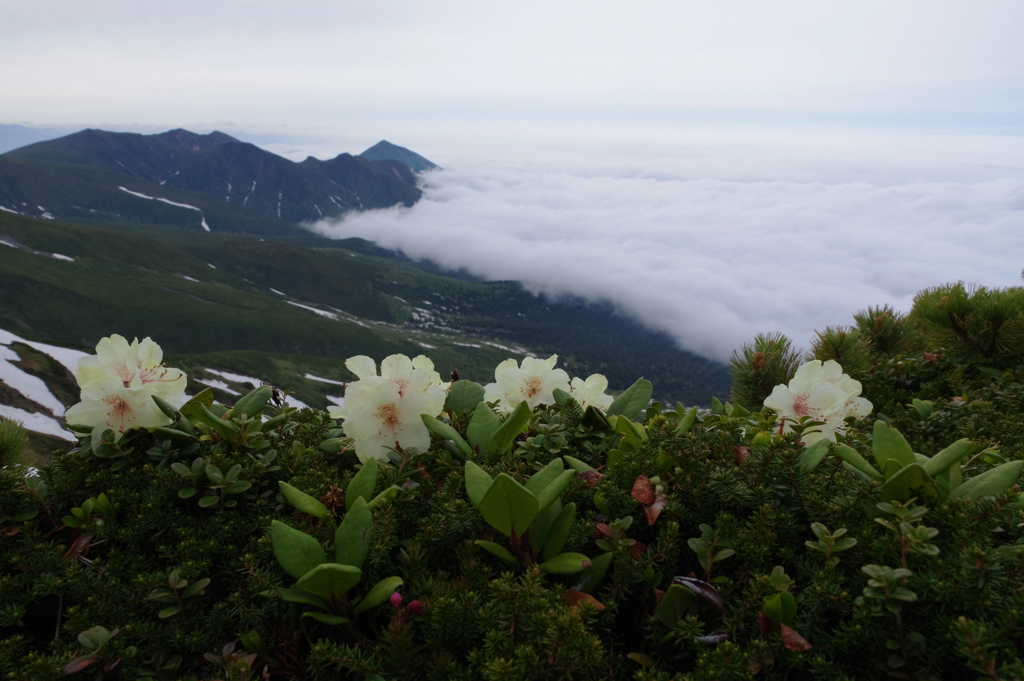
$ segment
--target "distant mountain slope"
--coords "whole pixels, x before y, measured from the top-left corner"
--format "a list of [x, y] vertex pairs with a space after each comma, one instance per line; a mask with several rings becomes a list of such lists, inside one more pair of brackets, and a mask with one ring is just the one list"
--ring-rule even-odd
[[172, 225], [223, 231], [275, 234], [294, 233], [296, 223], [343, 216], [346, 212], [413, 204], [423, 195], [416, 185], [415, 172], [398, 160], [379, 161], [345, 154], [324, 162], [311, 157], [298, 164], [217, 131], [203, 135], [180, 129], [154, 135], [87, 130], [53, 140], [36, 143], [0, 155], [0, 209], [34, 217]]
[[406, 148], [391, 143], [386, 140], [382, 140], [359, 155], [366, 159], [376, 161], [397, 161], [402, 163], [417, 172], [438, 168], [437, 165], [420, 155]]
[[55, 138], [67, 132], [51, 128], [39, 128], [14, 124], [0, 124], [0, 154], [29, 144]]

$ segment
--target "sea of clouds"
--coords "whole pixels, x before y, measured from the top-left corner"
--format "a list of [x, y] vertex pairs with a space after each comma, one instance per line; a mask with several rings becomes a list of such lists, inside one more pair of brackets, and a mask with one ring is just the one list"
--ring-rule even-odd
[[684, 131], [566, 126], [542, 134], [534, 127], [496, 137], [465, 134], [419, 146], [393, 138], [445, 167], [423, 175], [424, 197], [416, 206], [363, 213], [313, 226], [316, 231], [333, 238], [357, 237], [490, 280], [519, 280], [534, 292], [611, 301], [623, 312], [674, 337], [683, 348], [721, 361], [759, 332], [782, 331], [807, 349], [816, 329], [851, 323], [854, 311], [885, 303], [908, 311], [918, 290], [957, 280], [994, 287], [1019, 285], [1024, 255], [1024, 137], [933, 132], [689, 126]]

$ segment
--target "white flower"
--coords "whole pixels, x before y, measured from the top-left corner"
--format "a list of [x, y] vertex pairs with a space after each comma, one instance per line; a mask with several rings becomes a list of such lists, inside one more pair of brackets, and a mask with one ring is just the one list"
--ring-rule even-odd
[[[411, 360], [406, 355], [396, 354], [386, 357], [381, 363], [381, 371], [380, 376], [397, 383], [403, 393], [408, 390], [424, 392], [429, 386], [440, 386], [444, 385], [431, 360], [421, 354]], [[377, 368], [373, 359], [367, 356], [356, 356], [346, 360], [346, 367], [360, 379], [377, 376]]]
[[554, 368], [558, 355], [553, 355], [545, 361], [530, 357], [523, 358], [521, 368], [515, 359], [504, 360], [495, 370], [495, 382], [485, 386], [485, 401], [499, 401], [498, 410], [511, 413], [523, 400], [532, 409], [541, 404], [554, 404], [553, 391], [557, 388], [569, 392], [569, 376], [564, 370]]
[[328, 413], [334, 418], [344, 419], [343, 428], [347, 436], [353, 439], [357, 456], [363, 462], [373, 459], [386, 459], [389, 450], [397, 447], [427, 449], [430, 443], [429, 432], [421, 420], [421, 415], [437, 416], [443, 409], [446, 394], [430, 360], [420, 355], [412, 360], [403, 355], [391, 355], [381, 362], [381, 375], [377, 376], [377, 366], [371, 358], [364, 356], [351, 357], [345, 365], [360, 378], [347, 386], [343, 406], [329, 406]]
[[155, 404], [151, 397], [157, 392], [157, 387], [152, 384], [136, 387], [126, 387], [118, 377], [106, 376], [90, 381], [82, 386], [81, 395], [82, 401], [74, 405], [67, 410], [65, 418], [68, 423], [94, 427], [94, 434], [99, 437], [107, 428], [114, 431], [116, 441], [128, 429], [136, 427], [155, 427], [168, 424], [170, 420]]
[[806, 431], [801, 435], [804, 445], [810, 445], [822, 439], [836, 440], [835, 434], [845, 429], [845, 419], [850, 416], [867, 416], [873, 407], [867, 399], [859, 396], [862, 388], [861, 384], [842, 372], [841, 366], [832, 359], [822, 363], [819, 359], [800, 365], [788, 386], [778, 384], [763, 404], [781, 414], [787, 431], [793, 430], [788, 422], [798, 422], [802, 416], [824, 423], [816, 428], [817, 432]]
[[601, 374], [593, 374], [585, 380], [575, 376], [571, 382], [570, 395], [584, 408], [591, 406], [603, 410], [607, 410], [614, 400], [612, 396], [605, 393], [608, 387], [607, 378]]
[[75, 375], [80, 387], [85, 387], [88, 383], [111, 376], [120, 380], [125, 388], [153, 387], [156, 395], [173, 404], [180, 404], [188, 380], [180, 369], [163, 367], [162, 362], [162, 348], [148, 337], [140, 343], [136, 337], [130, 345], [124, 337], [116, 334], [100, 340], [96, 347], [96, 356], [81, 357]]

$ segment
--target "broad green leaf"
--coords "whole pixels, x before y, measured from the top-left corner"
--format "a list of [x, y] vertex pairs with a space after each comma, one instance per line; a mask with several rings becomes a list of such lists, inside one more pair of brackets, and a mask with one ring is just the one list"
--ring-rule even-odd
[[556, 499], [553, 503], [549, 504], [546, 509], [540, 511], [530, 527], [529, 536], [531, 550], [535, 552], [539, 551], [543, 548], [548, 535], [549, 530], [563, 509], [560, 500]]
[[574, 470], [578, 473], [591, 472], [596, 472], [596, 469], [584, 462], [571, 456], [563, 455], [564, 461]]
[[287, 500], [291, 504], [300, 511], [307, 514], [312, 515], [325, 521], [331, 516], [326, 507], [318, 500], [283, 481], [279, 481], [279, 487], [283, 495]]
[[325, 624], [337, 626], [346, 624], [350, 622], [350, 620], [344, 617], [327, 613], [314, 611], [306, 611], [300, 616], [310, 618]]
[[446, 440], [452, 441], [463, 456], [468, 457], [472, 456], [473, 450], [457, 431], [452, 427], [429, 415], [423, 414], [421, 420], [430, 432]]
[[484, 401], [477, 405], [466, 429], [469, 444], [480, 449], [481, 454], [489, 454], [488, 447], [495, 433], [501, 424], [500, 419]]
[[358, 614], [377, 606], [387, 601], [397, 588], [403, 584], [404, 580], [401, 577], [393, 576], [384, 579], [375, 584], [353, 610], [353, 614]]
[[560, 458], [555, 458], [541, 470], [535, 473], [529, 478], [525, 484], [526, 489], [536, 496], [539, 496], [542, 490], [555, 481], [565, 470], [564, 464]]
[[466, 489], [469, 497], [474, 506], [479, 508], [482, 500], [494, 482], [492, 478], [476, 464], [471, 461], [467, 461], [464, 468]]
[[853, 468], [869, 477], [869, 478], [882, 481], [882, 474], [857, 452], [849, 446], [843, 444], [837, 446], [834, 450], [834, 454]]
[[218, 485], [223, 484], [225, 480], [223, 473], [219, 468], [212, 464], [207, 464], [205, 468], [205, 472], [210, 481]]
[[1013, 461], [998, 466], [968, 480], [957, 487], [950, 494], [951, 499], [960, 498], [975, 499], [985, 496], [993, 496], [1001, 493], [1016, 483], [1024, 466], [1024, 461]]
[[879, 468], [884, 470], [886, 461], [890, 459], [896, 460], [901, 468], [918, 463], [912, 449], [904, 437], [899, 431], [880, 420], [876, 420], [873, 430], [872, 452]]
[[324, 563], [315, 567], [299, 579], [296, 583], [296, 588], [306, 591], [329, 601], [333, 598], [341, 598], [345, 593], [359, 582], [362, 574], [361, 569], [348, 565], [343, 565], [335, 563]]
[[214, 394], [212, 388], [205, 388], [181, 406], [178, 410], [181, 414], [190, 417], [195, 417], [198, 410], [198, 406], [202, 405], [208, 408], [212, 406], [214, 401]]
[[940, 473], [959, 463], [962, 459], [974, 453], [978, 447], [974, 443], [967, 439], [961, 439], [942, 450], [930, 459], [924, 466], [925, 471], [930, 475], [934, 477]]
[[527, 403], [523, 401], [515, 408], [494, 432], [486, 450], [489, 453], [502, 454], [510, 450], [515, 438], [525, 430], [532, 413]]
[[685, 586], [678, 584], [672, 584], [664, 593], [655, 610], [655, 617], [668, 628], [674, 628], [677, 622], [685, 616], [696, 614], [699, 604], [699, 599], [693, 591]]
[[647, 406], [653, 394], [653, 385], [648, 379], [640, 378], [616, 398], [606, 411], [609, 415], [622, 416], [627, 419], [633, 419]]
[[401, 489], [395, 485], [393, 485], [377, 494], [368, 504], [368, 506], [371, 510], [377, 508], [381, 502], [395, 498], [400, 490]]
[[[278, 593], [284, 601], [309, 605], [325, 609], [329, 608], [327, 603], [321, 598], [310, 593], [296, 589], [289, 588], [287, 589], [280, 589]], [[265, 593], [267, 596], [274, 592], [270, 591]]]
[[895, 500], [906, 501], [913, 497], [939, 499], [939, 491], [933, 479], [928, 475], [920, 464], [915, 463], [902, 468], [882, 485], [880, 498], [884, 503]]
[[625, 450], [634, 450], [639, 449], [646, 438], [646, 433], [643, 427], [636, 423], [624, 417], [616, 418], [615, 430], [623, 435], [623, 441], [620, 447]]
[[[675, 435], [679, 436], [684, 435], [690, 432], [695, 424], [697, 419], [698, 407], [694, 406], [683, 415], [682, 415], [675, 430]], [[682, 405], [679, 405], [677, 413], [681, 413]]]
[[541, 570], [553, 574], [574, 574], [582, 571], [592, 566], [591, 560], [588, 556], [578, 553], [564, 553], [544, 561], [540, 566]]
[[200, 507], [208, 508], [217, 505], [220, 501], [220, 497], [216, 495], [210, 495], [200, 498], [199, 503]]
[[274, 554], [282, 568], [296, 580], [306, 574], [315, 567], [326, 561], [326, 553], [322, 547], [316, 539], [277, 520], [273, 520], [271, 526], [271, 535]]
[[804, 448], [799, 457], [798, 464], [804, 471], [809, 472], [818, 466], [828, 452], [831, 442], [827, 439], [821, 439], [810, 446]]
[[474, 543], [511, 566], [516, 566], [517, 562], [512, 553], [504, 547], [496, 543], [484, 540], [475, 540]]
[[210, 578], [205, 578], [198, 580], [190, 585], [182, 592], [181, 597], [184, 598], [188, 598], [200, 593], [204, 588], [210, 584], [211, 580]]
[[164, 619], [170, 617], [179, 613], [181, 609], [179, 606], [171, 606], [161, 610], [158, 614], [158, 618]]
[[373, 521], [372, 514], [365, 499], [359, 496], [335, 531], [335, 563], [361, 568], [368, 554], [373, 538]]
[[564, 406], [572, 397], [569, 393], [559, 388], [553, 388], [553, 398], [555, 402], [558, 406]]
[[580, 580], [575, 584], [574, 589], [588, 593], [592, 593], [599, 585], [606, 575], [614, 556], [613, 552], [606, 552], [593, 559], [591, 567], [586, 570], [582, 575]]
[[350, 510], [358, 498], [363, 497], [368, 503], [373, 497], [373, 491], [376, 485], [379, 472], [376, 460], [371, 460], [364, 463], [359, 471], [352, 479], [347, 488], [345, 497], [346, 511]]
[[93, 649], [98, 648], [106, 644], [112, 636], [111, 632], [104, 627], [100, 626], [95, 626], [78, 634], [77, 638], [79, 642], [83, 647]]
[[545, 560], [553, 558], [561, 552], [571, 532], [576, 513], [576, 507], [573, 502], [563, 508], [548, 530], [546, 539], [544, 545], [544, 556]]
[[507, 474], [502, 473], [496, 478], [488, 491], [479, 504], [479, 509], [485, 521], [506, 536], [522, 536], [539, 513], [539, 505], [536, 497]]
[[765, 614], [774, 622], [780, 624], [787, 624], [795, 618], [797, 610], [797, 606], [794, 596], [787, 591], [778, 593], [774, 596], [765, 600], [764, 609]]
[[558, 499], [566, 487], [575, 476], [576, 472], [570, 469], [562, 472], [555, 480], [543, 488], [537, 496], [539, 510], [543, 511], [553, 502]]
[[467, 380], [460, 380], [453, 383], [450, 387], [444, 405], [444, 410], [456, 413], [468, 412], [474, 410], [480, 402], [484, 400], [485, 391], [483, 385]]

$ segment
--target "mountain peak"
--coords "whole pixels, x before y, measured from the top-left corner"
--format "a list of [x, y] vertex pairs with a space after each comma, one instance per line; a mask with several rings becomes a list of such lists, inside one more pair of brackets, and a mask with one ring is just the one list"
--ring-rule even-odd
[[397, 161], [403, 163], [416, 172], [420, 172], [440, 167], [424, 157], [406, 148], [391, 143], [386, 140], [382, 140], [363, 152], [359, 156], [368, 160], [377, 161]]

